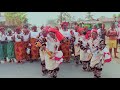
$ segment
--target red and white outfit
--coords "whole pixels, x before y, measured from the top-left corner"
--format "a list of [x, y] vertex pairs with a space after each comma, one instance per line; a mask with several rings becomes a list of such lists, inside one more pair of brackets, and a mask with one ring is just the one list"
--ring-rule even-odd
[[37, 42], [39, 36], [39, 32], [35, 32], [31, 31], [30, 33], [30, 37], [31, 51], [31, 56], [32, 62], [34, 60], [38, 60], [39, 58], [39, 49], [40, 48], [36, 47], [35, 43]]
[[100, 55], [98, 53], [97, 47], [99, 47], [100, 39], [98, 38], [94, 40], [91, 38], [88, 42], [90, 46], [90, 49], [93, 55], [90, 63], [90, 66], [93, 67], [100, 62]]
[[79, 44], [80, 36], [78, 32], [74, 32], [75, 36], [75, 40], [74, 45], [75, 56], [78, 56], [80, 53], [80, 46], [77, 44]]
[[[82, 46], [85, 47], [87, 46], [87, 42], [88, 40], [84, 37], [86, 36], [82, 35], [80, 37], [80, 41], [82, 41]], [[83, 61], [84, 59], [85, 51], [84, 50], [80, 48], [80, 61]]]
[[26, 34], [28, 35], [23, 34], [22, 37], [23, 35], [24, 46], [25, 50], [24, 48], [25, 52], [24, 50], [25, 55], [25, 59], [28, 60], [30, 59], [30, 47], [31, 45], [29, 41], [30, 37], [30, 33]]
[[111, 61], [111, 56], [108, 49], [105, 47], [101, 50], [100, 51], [99, 47], [102, 47], [100, 43], [101, 39], [100, 41], [100, 38], [97, 38], [94, 40], [91, 38], [89, 41], [90, 48], [92, 53], [92, 57], [90, 62], [90, 66], [93, 70], [94, 76], [98, 78], [101, 77], [101, 73], [103, 64]]
[[[52, 77], [57, 75], [57, 73], [59, 66], [62, 61], [62, 55], [63, 55], [61, 51], [58, 51], [58, 48], [60, 44], [60, 41], [64, 38], [62, 34], [57, 30], [56, 30], [53, 28], [49, 29], [49, 32], [54, 32], [57, 38], [57, 40], [53, 39], [48, 33], [47, 38], [47, 43], [45, 44], [47, 44], [46, 48], [55, 55], [53, 56], [55, 57], [51, 58], [50, 57], [46, 52], [45, 57], [45, 66], [47, 70], [51, 72], [51, 75]], [[55, 49], [55, 46], [57, 46], [57, 49]], [[60, 57], [57, 57], [58, 56]]]
[[[46, 53], [45, 58], [46, 69], [51, 70], [53, 70], [58, 67], [58, 65], [55, 60], [51, 60], [49, 55], [47, 54]], [[59, 48], [59, 42], [55, 41], [54, 39], [49, 36], [51, 35], [48, 35], [47, 38], [47, 47], [46, 48], [50, 51], [54, 53], [55, 51], [55, 46], [56, 44]]]
[[79, 33], [74, 31], [75, 40], [74, 43], [74, 54], [76, 62], [76, 64], [79, 64], [80, 56], [80, 48], [79, 43], [80, 37]]

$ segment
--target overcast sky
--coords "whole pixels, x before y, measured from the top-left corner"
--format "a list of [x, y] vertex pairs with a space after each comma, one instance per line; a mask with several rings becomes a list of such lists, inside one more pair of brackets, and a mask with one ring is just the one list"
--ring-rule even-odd
[[[59, 12], [28, 12], [27, 15], [29, 23], [31, 23], [31, 24], [39, 26], [43, 25], [47, 23], [47, 20], [58, 18], [56, 17], [61, 13]], [[95, 19], [100, 17], [101, 16], [109, 17], [109, 18], [113, 16], [113, 14], [120, 14], [120, 12], [93, 12], [90, 14], [94, 15], [93, 18], [95, 18]], [[70, 13], [71, 16], [75, 16], [75, 19], [81, 18], [84, 19], [86, 14], [86, 12], [67, 12]]]

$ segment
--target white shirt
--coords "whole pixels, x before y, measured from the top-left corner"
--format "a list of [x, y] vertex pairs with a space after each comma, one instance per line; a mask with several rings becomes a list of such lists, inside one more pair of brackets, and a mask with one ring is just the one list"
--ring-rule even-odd
[[7, 36], [7, 41], [13, 41], [12, 38], [14, 36]]
[[29, 39], [30, 34], [27, 35], [23, 34], [23, 39], [24, 41], [28, 41]]
[[5, 41], [6, 37], [7, 36], [3, 34], [3, 36], [1, 33], [0, 39], [1, 41]]
[[78, 36], [80, 34], [77, 32], [73, 31], [75, 36]]
[[39, 32], [35, 32], [31, 31], [30, 33], [31, 33], [30, 37], [33, 38], [37, 38], [39, 36]]
[[68, 31], [65, 31], [61, 30], [61, 32], [64, 37], [68, 37], [70, 40], [71, 36], [69, 29]]
[[101, 29], [100, 27], [97, 31], [99, 37], [101, 34]]
[[21, 39], [20, 39], [16, 36], [20, 36], [21, 38], [22, 35], [22, 33], [20, 34], [15, 33], [15, 42], [21, 42]]
[[[92, 37], [88, 42], [90, 46], [90, 49], [92, 53], [95, 53], [97, 49], [96, 47], [99, 46], [100, 38], [98, 38], [93, 41]], [[94, 45], [94, 46], [93, 47], [93, 45]]]
[[78, 33], [76, 32], [74, 32], [75, 36], [75, 40], [74, 44], [78, 44], [78, 42], [80, 39], [80, 37]]
[[55, 51], [55, 47], [54, 49], [55, 45], [59, 46], [60, 43], [56, 41], [52, 38], [51, 38], [49, 34], [47, 36], [47, 45], [46, 46], [49, 50], [50, 51], [54, 52]]

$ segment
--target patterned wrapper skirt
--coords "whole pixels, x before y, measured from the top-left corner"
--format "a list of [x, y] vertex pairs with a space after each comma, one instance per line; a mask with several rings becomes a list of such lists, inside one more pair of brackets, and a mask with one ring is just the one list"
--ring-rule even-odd
[[7, 55], [8, 59], [12, 59], [15, 58], [14, 46], [14, 42], [8, 42], [7, 45]]
[[58, 67], [59, 67], [59, 63], [56, 63], [56, 61], [52, 59], [50, 59], [50, 57], [46, 52], [45, 57], [45, 66], [47, 70], [53, 70]]
[[15, 56], [17, 61], [21, 61], [21, 60], [25, 59], [24, 50], [24, 42], [15, 42]]
[[35, 43], [38, 41], [34, 38], [32, 38], [30, 39], [31, 47], [31, 59], [33, 60], [38, 59], [40, 55], [39, 54], [39, 48], [35, 46]]
[[96, 55], [98, 56], [93, 56], [90, 62], [90, 67], [93, 68], [94, 67], [101, 68], [103, 59], [100, 58], [103, 56], [99, 55]]
[[7, 54], [7, 46], [6, 42], [1, 42], [0, 45], [0, 60], [4, 60], [6, 58]]
[[29, 43], [27, 40], [25, 43], [24, 41], [24, 51], [25, 59], [30, 59], [30, 55], [28, 53], [27, 55], [27, 51], [26, 53]]

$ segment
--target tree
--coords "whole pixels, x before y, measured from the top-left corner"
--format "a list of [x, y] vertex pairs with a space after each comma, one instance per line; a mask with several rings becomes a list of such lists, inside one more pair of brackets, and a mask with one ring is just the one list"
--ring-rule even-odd
[[63, 12], [63, 17], [65, 20], [66, 21], [71, 22], [72, 18], [70, 14], [66, 12], [64, 14]]
[[117, 17], [120, 18], [120, 14], [119, 13]]
[[20, 26], [24, 25], [24, 22], [25, 24], [27, 20], [26, 16], [27, 16], [25, 12], [5, 12], [4, 17], [5, 15], [6, 20], [6, 24], [9, 26]]
[[101, 16], [100, 19], [105, 19], [105, 16]]
[[49, 20], [47, 21], [47, 25], [50, 25], [54, 27], [54, 26], [58, 26], [57, 20], [55, 19], [53, 20]]
[[93, 20], [93, 15], [91, 15], [91, 12], [87, 12], [87, 14], [85, 18], [85, 19], [89, 20]]
[[60, 23], [64, 21], [71, 22], [73, 18], [74, 19], [75, 18], [71, 17], [71, 15], [67, 12], [60, 12], [60, 14], [57, 19], [57, 22]]
[[113, 16], [113, 18], [116, 18], [117, 17], [115, 13]]
[[75, 21], [75, 17], [74, 15], [71, 19], [71, 21]]
[[103, 21], [106, 17], [105, 16], [101, 16], [101, 17], [96, 20], [98, 20]]
[[78, 18], [77, 21], [78, 22], [82, 21], [82, 19], [80, 18]]

